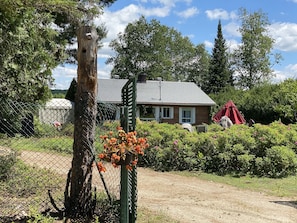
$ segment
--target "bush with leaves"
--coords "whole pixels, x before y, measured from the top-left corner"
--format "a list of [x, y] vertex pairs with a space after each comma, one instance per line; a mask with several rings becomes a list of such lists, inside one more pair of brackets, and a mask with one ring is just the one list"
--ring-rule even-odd
[[267, 155], [264, 157], [258, 157], [256, 160], [255, 165], [255, 169], [254, 174], [260, 176], [264, 176], [276, 178], [283, 177], [296, 174], [297, 166], [297, 157], [295, 152], [291, 149], [285, 146], [274, 146], [268, 149], [267, 150]]
[[225, 130], [217, 124], [208, 125], [208, 131], [204, 133], [190, 132], [184, 129], [178, 124], [173, 125], [171, 124], [152, 122], [142, 122], [138, 121], [136, 129], [140, 137], [146, 137], [150, 146], [139, 160], [138, 165], [152, 168], [158, 171], [181, 171], [185, 170], [196, 171], [201, 171], [223, 175], [227, 174], [244, 175], [248, 174], [256, 176], [279, 177], [285, 177], [296, 173], [297, 167], [296, 159], [297, 143], [297, 124], [286, 125], [278, 121], [274, 122], [268, 125], [255, 124], [253, 128], [246, 125], [234, 125], [230, 128]]
[[4, 180], [7, 179], [7, 178], [10, 173], [11, 169], [15, 163], [16, 161], [16, 156], [17, 156], [16, 152], [8, 148], [2, 147], [0, 145], [0, 180]]

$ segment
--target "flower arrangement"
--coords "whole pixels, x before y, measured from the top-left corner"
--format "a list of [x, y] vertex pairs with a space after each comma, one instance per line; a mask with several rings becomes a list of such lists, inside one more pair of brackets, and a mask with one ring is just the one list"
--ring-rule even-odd
[[145, 150], [148, 146], [147, 140], [144, 138], [137, 138], [137, 132], [135, 131], [126, 133], [121, 127], [118, 127], [116, 133], [110, 131], [108, 135], [101, 135], [100, 137], [104, 145], [104, 151], [97, 156], [101, 160], [96, 164], [100, 172], [105, 172], [106, 170], [102, 162], [103, 161], [112, 162], [110, 163], [115, 167], [122, 165], [126, 165], [127, 170], [131, 170], [133, 166], [137, 164], [138, 159], [138, 155], [143, 155]]

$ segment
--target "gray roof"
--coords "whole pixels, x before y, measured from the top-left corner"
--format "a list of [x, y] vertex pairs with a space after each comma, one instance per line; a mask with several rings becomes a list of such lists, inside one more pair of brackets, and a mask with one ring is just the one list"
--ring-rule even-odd
[[[137, 83], [137, 104], [167, 105], [191, 105], [189, 106], [205, 105], [210, 106], [215, 105], [215, 102], [206, 94], [194, 83], [190, 82], [184, 82], [162, 81], [154, 81], [148, 80], [144, 83]], [[121, 90], [122, 88], [128, 80], [126, 79], [98, 79], [98, 100], [101, 102], [114, 103], [121, 104]]]

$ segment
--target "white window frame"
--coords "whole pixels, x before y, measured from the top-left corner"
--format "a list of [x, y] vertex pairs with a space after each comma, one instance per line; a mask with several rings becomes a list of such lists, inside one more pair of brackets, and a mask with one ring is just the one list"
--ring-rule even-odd
[[[174, 115], [174, 111], [173, 107], [161, 107], [161, 118], [164, 119], [173, 119]], [[164, 110], [167, 109], [169, 110], [169, 116], [164, 116]]]
[[[180, 107], [179, 110], [179, 122], [182, 123], [188, 123], [193, 124], [195, 123], [196, 111], [195, 107]], [[190, 113], [190, 117], [183, 117], [184, 110], [185, 111], [191, 112]], [[185, 119], [189, 119], [190, 120], [185, 120]]]

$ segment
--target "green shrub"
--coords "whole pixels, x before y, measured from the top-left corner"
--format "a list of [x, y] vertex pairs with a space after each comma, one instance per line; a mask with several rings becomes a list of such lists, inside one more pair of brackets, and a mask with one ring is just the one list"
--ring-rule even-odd
[[0, 146], [0, 180], [5, 180], [9, 174], [13, 165], [15, 164], [16, 160], [16, 152], [10, 149], [6, 148], [4, 148]]
[[60, 132], [60, 135], [72, 137], [74, 133], [74, 124], [71, 123], [67, 123], [63, 125]]
[[[158, 171], [187, 170], [204, 171], [210, 173], [215, 173], [220, 175], [229, 174], [243, 175], [248, 174], [256, 176], [283, 177], [296, 173], [297, 129], [297, 124], [285, 125], [277, 121], [267, 125], [255, 124], [253, 128], [246, 125], [233, 125], [231, 128], [224, 130], [217, 124], [208, 125], [208, 132], [190, 132], [183, 129], [181, 125], [152, 122], [142, 122], [138, 120], [136, 128], [137, 134], [141, 137], [146, 137], [150, 146], [145, 152], [144, 156], [140, 157], [138, 164], [139, 166], [150, 167]], [[118, 126], [113, 123], [108, 123], [103, 126], [100, 131], [108, 131], [113, 130]]]
[[51, 137], [55, 136], [59, 134], [59, 131], [56, 130], [53, 125], [49, 124], [41, 123], [38, 119], [34, 119], [34, 136], [39, 137]]
[[265, 158], [259, 159], [256, 163], [256, 167], [257, 175], [259, 175], [271, 177], [276, 178], [281, 177], [285, 177], [289, 175], [292, 175], [296, 173], [297, 165], [297, 156], [295, 152], [291, 149], [285, 146], [274, 146], [267, 150], [267, 154]]

